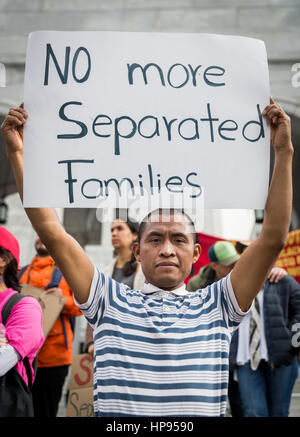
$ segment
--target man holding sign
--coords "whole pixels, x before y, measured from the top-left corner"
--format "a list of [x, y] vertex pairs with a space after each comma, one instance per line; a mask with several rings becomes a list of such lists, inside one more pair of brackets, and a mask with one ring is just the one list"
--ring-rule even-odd
[[[100, 273], [77, 242], [63, 229], [54, 209], [26, 208], [26, 212], [35, 229], [53, 257], [69, 284], [81, 309], [94, 330], [95, 354], [94, 399], [95, 415], [100, 416], [225, 416], [228, 381], [228, 357], [231, 334], [248, 311], [253, 300], [262, 287], [271, 268], [285, 243], [289, 227], [292, 203], [292, 180], [291, 176], [293, 149], [291, 138], [290, 120], [283, 110], [272, 101], [262, 113], [271, 128], [271, 141], [275, 154], [275, 164], [265, 209], [265, 217], [262, 232], [257, 239], [240, 258], [230, 275], [211, 286], [193, 293], [188, 293], [183, 282], [190, 272], [192, 264], [199, 256], [201, 248], [195, 241], [193, 224], [185, 214], [177, 210], [153, 212], [140, 225], [139, 241], [135, 244], [134, 253], [142, 268], [147, 282], [142, 290], [130, 290], [127, 286], [118, 283]], [[13, 167], [21, 199], [23, 198], [23, 128], [28, 115], [22, 106], [10, 110], [2, 126], [2, 131], [7, 149], [7, 154]]]

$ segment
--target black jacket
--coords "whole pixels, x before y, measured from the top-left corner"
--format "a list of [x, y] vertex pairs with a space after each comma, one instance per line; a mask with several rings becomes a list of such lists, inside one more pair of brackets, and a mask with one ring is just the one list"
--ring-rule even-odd
[[[264, 313], [264, 323], [266, 340], [269, 359], [272, 368], [276, 368], [285, 365], [289, 365], [295, 360], [298, 349], [292, 346], [292, 336], [296, 334], [291, 329], [294, 323], [300, 323], [300, 287], [295, 279], [288, 275], [276, 283], [270, 283], [268, 279], [264, 286], [264, 299], [263, 303]], [[236, 365], [236, 359], [238, 343], [238, 329], [233, 333], [230, 349], [230, 370], [233, 370]]]

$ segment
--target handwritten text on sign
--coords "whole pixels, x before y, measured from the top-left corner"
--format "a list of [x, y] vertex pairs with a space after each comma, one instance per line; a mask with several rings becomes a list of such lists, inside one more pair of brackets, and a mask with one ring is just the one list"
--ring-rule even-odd
[[24, 102], [29, 117], [24, 134], [25, 151], [24, 202], [26, 206], [89, 207], [106, 206], [107, 198], [114, 202], [166, 193], [174, 198], [186, 195], [194, 204], [203, 200], [206, 208], [263, 208], [267, 192], [269, 161], [269, 132], [261, 114], [269, 99], [268, 71], [265, 48], [262, 41], [247, 38], [215, 35], [102, 32], [38, 32], [30, 35], [27, 53]]

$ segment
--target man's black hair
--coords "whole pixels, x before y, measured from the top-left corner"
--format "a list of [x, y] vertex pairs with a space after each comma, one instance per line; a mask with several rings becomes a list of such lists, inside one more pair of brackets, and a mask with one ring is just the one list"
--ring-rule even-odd
[[194, 244], [198, 243], [197, 235], [194, 222], [184, 210], [179, 208], [178, 209], [174, 208], [168, 209], [159, 208], [155, 210], [148, 213], [140, 223], [139, 227], [138, 238], [138, 242], [140, 242], [143, 233], [147, 224], [150, 220], [151, 216], [156, 214], [161, 215], [172, 215], [181, 214], [187, 218], [192, 228], [192, 233], [194, 237]]

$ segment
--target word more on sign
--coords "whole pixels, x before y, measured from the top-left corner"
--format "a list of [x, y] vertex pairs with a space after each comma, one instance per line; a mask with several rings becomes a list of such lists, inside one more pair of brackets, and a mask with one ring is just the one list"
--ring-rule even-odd
[[45, 32], [31, 33], [28, 42], [25, 78], [24, 103], [29, 115], [24, 132], [24, 205], [30, 207], [129, 207], [140, 202], [147, 206], [154, 199], [155, 206], [168, 207], [172, 206], [218, 208], [264, 208], [269, 180], [269, 130], [261, 113], [269, 102], [269, 79], [265, 46], [262, 41], [245, 37], [202, 34], [136, 33], [108, 32]]

